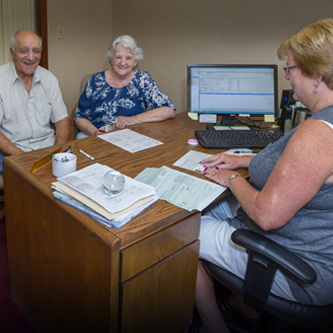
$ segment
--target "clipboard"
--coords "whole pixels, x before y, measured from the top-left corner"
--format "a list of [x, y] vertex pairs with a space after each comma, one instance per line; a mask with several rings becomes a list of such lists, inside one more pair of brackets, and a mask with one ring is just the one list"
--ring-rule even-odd
[[52, 159], [50, 155], [51, 154], [53, 155], [60, 152], [62, 148], [63, 147], [60, 147], [46, 155], [40, 159], [34, 162], [33, 167], [32, 165], [31, 173], [33, 173], [35, 172], [42, 167], [46, 166]]

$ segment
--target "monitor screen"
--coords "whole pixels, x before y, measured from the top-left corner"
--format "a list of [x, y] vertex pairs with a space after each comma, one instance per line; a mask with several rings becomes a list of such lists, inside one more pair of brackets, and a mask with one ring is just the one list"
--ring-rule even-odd
[[277, 65], [194, 65], [192, 64], [188, 66], [187, 86], [188, 92], [188, 112], [203, 113], [208, 113], [222, 115], [230, 122], [234, 121], [235, 116], [254, 116], [271, 115], [278, 116], [278, 95], [277, 72]]

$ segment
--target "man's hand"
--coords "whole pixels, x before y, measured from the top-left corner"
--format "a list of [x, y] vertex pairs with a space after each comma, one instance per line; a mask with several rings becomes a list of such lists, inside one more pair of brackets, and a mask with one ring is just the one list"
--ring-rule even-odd
[[17, 147], [1, 132], [0, 133], [0, 151], [3, 155], [8, 156], [24, 153], [24, 151]]

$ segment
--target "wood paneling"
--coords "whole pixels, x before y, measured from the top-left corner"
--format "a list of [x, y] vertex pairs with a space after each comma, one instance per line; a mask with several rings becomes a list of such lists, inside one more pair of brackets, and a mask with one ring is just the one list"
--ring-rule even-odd
[[[114, 229], [96, 221], [85, 214], [53, 198], [51, 184], [54, 180], [50, 163], [32, 174], [30, 170], [34, 162], [61, 145], [4, 158], [4, 173], [9, 274], [11, 292], [35, 325], [45, 331], [100, 332], [134, 332], [133, 319], [143, 331], [154, 333], [158, 331], [181, 332], [190, 324], [193, 308], [199, 241], [200, 212], [189, 212], [160, 199], [135, 218], [119, 229]], [[107, 165], [133, 178], [147, 167], [169, 166], [191, 149], [201, 151], [203, 147], [187, 145], [187, 140], [194, 135], [194, 128], [204, 128], [204, 124], [192, 121], [183, 113], [173, 119], [152, 124], [141, 124], [130, 127], [130, 129], [161, 141], [162, 145], [132, 154], [97, 137], [91, 137], [70, 142], [62, 146], [63, 150], [69, 146], [77, 157], [79, 169], [94, 163], [78, 152], [78, 147], [96, 158], [96, 162]], [[199, 177], [204, 175], [187, 171]]]
[[[121, 310], [121, 331], [125, 333], [140, 332], [158, 333], [183, 332], [185, 322], [189, 326], [194, 304], [194, 292], [198, 259], [199, 241], [196, 242], [176, 253], [135, 277], [122, 285], [123, 300]], [[149, 316], [149, 321], [145, 320]]]
[[47, 69], [48, 69], [48, 41], [47, 20], [47, 0], [36, 0], [36, 29], [37, 31], [40, 35], [42, 39], [42, 54], [41, 58], [40, 65], [41, 66]]

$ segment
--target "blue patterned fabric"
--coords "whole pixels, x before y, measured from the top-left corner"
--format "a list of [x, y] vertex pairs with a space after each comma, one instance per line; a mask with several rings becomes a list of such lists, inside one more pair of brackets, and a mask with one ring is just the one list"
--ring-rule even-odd
[[121, 88], [116, 88], [112, 87], [107, 83], [104, 71], [95, 74], [90, 77], [82, 94], [79, 100], [79, 104], [75, 114], [74, 119], [84, 118], [89, 120], [97, 129], [116, 120], [118, 116], [123, 116], [130, 117], [145, 112], [147, 108], [154, 109], [162, 107], [170, 107], [176, 109], [171, 101], [160, 89], [148, 72], [135, 70], [133, 79], [129, 84]]

